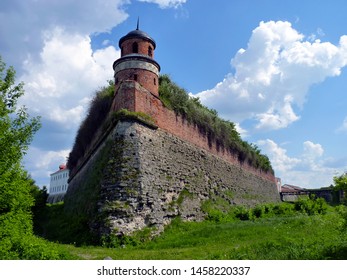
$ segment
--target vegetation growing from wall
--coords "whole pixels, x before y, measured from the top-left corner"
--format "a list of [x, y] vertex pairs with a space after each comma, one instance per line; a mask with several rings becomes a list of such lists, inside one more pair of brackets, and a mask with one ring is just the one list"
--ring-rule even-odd
[[270, 162], [267, 156], [262, 154], [259, 148], [255, 145], [242, 140], [239, 134], [235, 128], [235, 124], [229, 121], [224, 120], [219, 117], [216, 110], [207, 108], [206, 106], [202, 105], [198, 98], [190, 97], [188, 93], [170, 80], [169, 76], [165, 75], [162, 75], [159, 80], [159, 96], [165, 106], [183, 117], [189, 122], [197, 126], [199, 130], [202, 134], [206, 135], [211, 144], [213, 140], [217, 144], [217, 148], [222, 148], [227, 149], [232, 153], [237, 155], [240, 163], [246, 163], [258, 169], [258, 168], [264, 171], [274, 173]]
[[155, 124], [155, 120], [149, 115], [145, 113], [141, 112], [133, 112], [126, 109], [121, 109], [116, 112], [113, 113], [111, 118], [113, 122], [117, 122], [119, 120], [132, 120], [139, 121], [147, 125], [148, 126], [153, 128], [157, 128], [157, 126]]
[[70, 170], [76, 167], [78, 160], [83, 157], [98, 131], [102, 133], [106, 130], [111, 123], [115, 123], [120, 120], [136, 120], [156, 129], [156, 126], [152, 117], [142, 112], [131, 112], [126, 109], [122, 109], [109, 115], [114, 93], [114, 84], [110, 81], [108, 86], [104, 87], [97, 91], [90, 103], [87, 114], [80, 126], [76, 136], [74, 144], [69, 156], [67, 165]]
[[[202, 105], [198, 98], [190, 97], [188, 93], [171, 81], [168, 75], [162, 75], [159, 79], [159, 95], [161, 100], [165, 106], [183, 117], [190, 123], [196, 125], [201, 133], [207, 136], [209, 143], [215, 142], [218, 149], [227, 149], [238, 157], [239, 163], [247, 163], [257, 169], [267, 172], [274, 173], [268, 157], [261, 153], [260, 149], [255, 145], [242, 140], [239, 134], [235, 128], [235, 124], [229, 121], [224, 120], [219, 117], [217, 111]], [[148, 125], [153, 125], [154, 121], [150, 117], [145, 114], [141, 115], [122, 109], [111, 116], [111, 119], [107, 119], [108, 114], [112, 105], [114, 90], [114, 84], [110, 81], [108, 86], [104, 87], [97, 91], [89, 106], [88, 112], [77, 133], [73, 147], [68, 159], [68, 167], [71, 171], [77, 164], [78, 160], [84, 156], [89, 146], [100, 127], [105, 129], [109, 121], [127, 118], [140, 120]]]
[[104, 87], [97, 91], [95, 95], [91, 101], [85, 118], [81, 124], [76, 135], [75, 141], [72, 149], [69, 155], [68, 161], [67, 165], [70, 170], [74, 168], [77, 164], [78, 160], [84, 156], [98, 129], [104, 124], [110, 110], [112, 104], [114, 92], [114, 85], [112, 81], [109, 81], [109, 85]]

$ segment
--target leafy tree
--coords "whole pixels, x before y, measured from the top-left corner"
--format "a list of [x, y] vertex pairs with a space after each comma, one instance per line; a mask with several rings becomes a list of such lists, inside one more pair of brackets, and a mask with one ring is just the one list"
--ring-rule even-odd
[[340, 190], [347, 191], [347, 172], [339, 176], [335, 176], [334, 178], [335, 188], [336, 190]]
[[6, 68], [5, 64], [0, 57], [0, 158], [0, 258], [18, 258], [18, 245], [21, 241], [24, 235], [32, 234], [32, 221], [31, 208], [34, 202], [33, 196], [31, 194], [32, 182], [29, 178], [27, 173], [21, 165], [21, 160], [26, 152], [35, 132], [40, 128], [40, 122], [38, 117], [30, 118], [24, 106], [18, 108], [17, 103], [19, 98], [24, 94], [23, 83], [15, 84], [15, 71], [13, 67]]
[[[346, 197], [347, 191], [347, 172], [346, 172], [339, 176], [336, 176], [333, 178], [334, 182], [334, 186], [333, 188], [336, 192], [337, 193], [341, 191], [344, 193], [344, 197], [341, 202], [340, 199], [341, 199], [339, 194], [336, 196], [340, 197], [336, 200], [339, 201], [339, 202], [347, 205], [347, 195]], [[347, 219], [347, 214], [346, 217]]]

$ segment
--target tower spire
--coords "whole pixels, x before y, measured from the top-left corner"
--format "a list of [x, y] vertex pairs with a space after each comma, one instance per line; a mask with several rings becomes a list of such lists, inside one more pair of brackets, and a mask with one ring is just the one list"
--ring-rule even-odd
[[139, 15], [137, 21], [137, 26], [136, 30], [139, 30]]

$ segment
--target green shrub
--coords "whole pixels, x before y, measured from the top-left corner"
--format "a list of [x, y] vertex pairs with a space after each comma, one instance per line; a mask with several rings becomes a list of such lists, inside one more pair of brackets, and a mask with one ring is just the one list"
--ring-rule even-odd
[[233, 209], [233, 214], [235, 217], [236, 218], [243, 221], [248, 220], [252, 220], [253, 218], [253, 213], [252, 209], [247, 209], [246, 207], [240, 206], [238, 206]]
[[293, 204], [289, 203], [280, 203], [273, 206], [272, 211], [274, 215], [290, 215], [294, 213], [294, 208]]
[[326, 202], [323, 198], [319, 198], [315, 199], [316, 198], [312, 198], [308, 199], [301, 199], [295, 202], [294, 204], [295, 206], [295, 210], [309, 215], [321, 214], [325, 214], [327, 212], [328, 206]]
[[153, 235], [153, 232], [155, 228], [147, 227], [145, 229], [139, 230], [135, 232], [131, 235], [118, 235], [115, 233], [101, 236], [101, 246], [109, 248], [131, 247], [135, 247], [145, 243], [151, 240]]
[[256, 206], [256, 207], [252, 209], [252, 215], [256, 218], [261, 218], [265, 216], [265, 206], [263, 205], [260, 205]]
[[13, 259], [29, 259], [33, 260], [56, 259], [67, 259], [72, 257], [67, 253], [56, 245], [37, 237], [32, 234], [32, 224], [30, 218], [30, 213], [19, 211], [15, 213], [8, 213], [5, 215], [1, 215], [0, 220], [1, 227], [0, 228], [0, 259], [4, 260]]
[[221, 222], [225, 222], [226, 220], [227, 215], [220, 210], [216, 209], [213, 209], [208, 212], [208, 214], [206, 220], [213, 222], [219, 223]]

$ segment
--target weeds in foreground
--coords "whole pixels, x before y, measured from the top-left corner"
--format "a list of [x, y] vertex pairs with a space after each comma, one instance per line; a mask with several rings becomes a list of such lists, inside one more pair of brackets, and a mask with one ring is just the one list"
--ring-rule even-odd
[[207, 220], [200, 222], [184, 222], [179, 217], [175, 219], [166, 228], [162, 234], [153, 239], [148, 238], [149, 231], [140, 232], [128, 239], [123, 238], [121, 243], [114, 243], [115, 249], [97, 247], [75, 248], [70, 249], [81, 257], [86, 254], [82, 252], [89, 252], [88, 258], [103, 258], [109, 255], [114, 259], [238, 259], [267, 260], [278, 259], [289, 260], [308, 259], [312, 260], [335, 259], [347, 259], [347, 243], [346, 216], [347, 210], [345, 206], [332, 207], [324, 204], [319, 200], [312, 202], [299, 202], [295, 204], [282, 203], [284, 204], [259, 205], [251, 209], [237, 207], [232, 211], [215, 216], [209, 215]]

